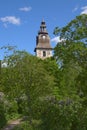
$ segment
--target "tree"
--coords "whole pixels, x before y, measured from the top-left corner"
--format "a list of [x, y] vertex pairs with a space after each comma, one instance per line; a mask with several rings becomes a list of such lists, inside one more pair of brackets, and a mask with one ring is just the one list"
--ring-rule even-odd
[[[62, 70], [66, 68], [67, 66], [67, 69], [71, 68], [71, 71], [72, 75], [74, 71], [72, 70], [76, 70], [77, 76], [78, 79], [84, 79], [85, 81], [84, 80], [85, 84], [85, 86], [86, 88], [86, 76], [87, 74], [85, 73], [87, 68], [87, 46], [86, 42], [87, 38], [87, 22], [86, 24], [87, 15], [79, 15], [81, 16], [77, 16], [76, 19], [72, 20], [67, 26], [62, 28], [60, 33], [60, 37], [65, 40], [61, 41], [63, 42], [58, 43], [54, 50], [54, 58], [55, 56], [57, 61], [60, 65]], [[81, 84], [84, 84], [83, 82], [78, 80], [79, 83], [76, 84], [82, 86], [84, 86]], [[84, 78], [80, 78], [80, 76], [81, 76], [84, 75]], [[69, 77], [71, 77], [71, 73], [70, 75]], [[74, 75], [72, 76], [75, 76], [75, 72]]]
[[[7, 63], [7, 67], [3, 69], [3, 80], [2, 84], [5, 95], [7, 96], [10, 101], [15, 103], [16, 101], [17, 107], [15, 107], [13, 106], [12, 111], [15, 112], [19, 111], [18, 112], [23, 114], [24, 111], [24, 114], [29, 115], [29, 119], [31, 123], [32, 122], [32, 118], [40, 118], [39, 115], [42, 108], [41, 105], [43, 102], [45, 97], [52, 94], [53, 81], [53, 77], [49, 74], [48, 73], [44, 66], [43, 60], [39, 59], [36, 57], [31, 55], [26, 52], [22, 51], [14, 51], [16, 52], [12, 54], [5, 59], [8, 64]], [[14, 111], [13, 109], [14, 107], [15, 109]]]
[[[56, 80], [56, 83], [58, 87], [58, 94], [62, 95], [60, 96], [59, 96], [61, 100], [61, 103], [67, 101], [67, 98], [73, 102], [68, 106], [72, 106], [74, 103], [74, 107], [72, 107], [71, 112], [72, 114], [75, 113], [75, 109], [76, 107], [78, 108], [76, 111], [76, 115], [73, 115], [73, 117], [69, 117], [68, 116], [69, 120], [73, 120], [69, 123], [71, 123], [70, 130], [74, 128], [74, 129], [78, 130], [79, 129], [84, 130], [82, 129], [87, 129], [86, 121], [87, 111], [86, 105], [87, 91], [86, 92], [87, 84], [87, 79], [86, 81], [87, 73], [86, 74], [87, 66], [87, 19], [87, 15], [82, 15], [78, 16], [67, 25], [59, 30], [59, 34], [56, 30], [54, 32], [56, 33], [57, 32], [61, 39], [64, 39], [59, 43], [58, 43], [54, 49], [54, 56], [56, 60], [60, 67], [59, 76], [58, 74], [59, 80]], [[70, 110], [68, 109], [70, 108], [66, 107], [66, 111]], [[81, 119], [82, 116], [83, 122]], [[76, 121], [76, 125], [75, 123]], [[77, 128], [76, 126], [77, 124]], [[63, 109], [64, 111], [64, 108]], [[67, 121], [66, 122], [67, 124]], [[66, 127], [65, 128], [66, 130]]]

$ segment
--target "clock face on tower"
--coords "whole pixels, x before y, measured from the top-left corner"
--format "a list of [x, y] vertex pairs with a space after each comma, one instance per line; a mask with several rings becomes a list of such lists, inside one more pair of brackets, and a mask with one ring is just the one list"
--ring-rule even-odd
[[41, 37], [44, 39], [47, 37], [44, 35]]

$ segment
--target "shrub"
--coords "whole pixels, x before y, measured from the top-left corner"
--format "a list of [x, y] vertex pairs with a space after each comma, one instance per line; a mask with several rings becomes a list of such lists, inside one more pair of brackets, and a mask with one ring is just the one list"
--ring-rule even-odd
[[4, 107], [4, 105], [0, 100], [0, 128], [1, 128], [5, 125], [7, 121], [6, 120]]

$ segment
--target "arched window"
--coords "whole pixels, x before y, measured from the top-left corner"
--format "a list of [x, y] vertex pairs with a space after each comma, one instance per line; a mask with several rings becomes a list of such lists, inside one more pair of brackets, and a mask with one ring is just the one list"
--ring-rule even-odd
[[46, 57], [46, 51], [43, 51], [43, 57]]

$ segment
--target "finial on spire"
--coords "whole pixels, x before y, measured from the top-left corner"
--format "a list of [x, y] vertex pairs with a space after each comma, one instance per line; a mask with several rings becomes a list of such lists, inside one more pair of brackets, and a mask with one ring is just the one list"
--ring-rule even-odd
[[43, 17], [42, 22], [44, 22], [44, 18]]

